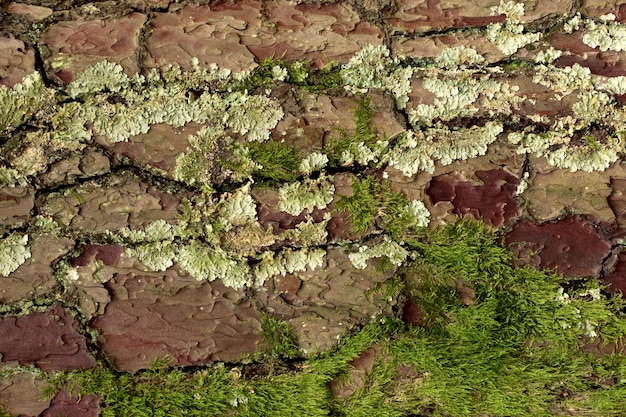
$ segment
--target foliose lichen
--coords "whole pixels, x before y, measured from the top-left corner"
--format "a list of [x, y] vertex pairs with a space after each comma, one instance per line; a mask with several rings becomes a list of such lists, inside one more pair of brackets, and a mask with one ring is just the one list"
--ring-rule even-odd
[[525, 29], [521, 19], [524, 15], [524, 3], [501, 1], [500, 5], [492, 8], [493, 14], [506, 14], [506, 19], [505, 23], [492, 23], [487, 26], [487, 38], [496, 45], [501, 52], [507, 56], [513, 54], [526, 45], [537, 41], [542, 38], [542, 33], [524, 33]]
[[305, 178], [304, 181], [285, 184], [279, 188], [279, 209], [292, 215], [297, 216], [305, 210], [311, 211], [315, 208], [324, 209], [333, 199], [335, 188], [332, 182], [332, 177], [322, 173], [317, 179]]
[[28, 246], [28, 235], [21, 235], [13, 233], [0, 241], [0, 275], [7, 276], [13, 272], [28, 259], [32, 256]]
[[386, 257], [395, 266], [401, 265], [409, 255], [409, 252], [397, 243], [386, 238], [383, 242], [371, 247], [364, 245], [359, 247], [358, 252], [350, 253], [348, 256], [353, 266], [358, 269], [363, 269], [367, 268], [367, 260], [374, 258]]

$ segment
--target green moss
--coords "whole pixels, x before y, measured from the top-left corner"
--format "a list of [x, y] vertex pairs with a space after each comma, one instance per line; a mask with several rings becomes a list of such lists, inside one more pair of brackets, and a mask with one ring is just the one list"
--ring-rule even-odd
[[[191, 372], [157, 369], [133, 375], [114, 373], [102, 368], [50, 377], [58, 387], [65, 385], [82, 394], [101, 393], [104, 416], [149, 415], [208, 415], [275, 416], [363, 416], [367, 415], [400, 416], [423, 413], [434, 416], [550, 416], [559, 410], [578, 410], [581, 414], [599, 416], [621, 415], [626, 383], [626, 358], [622, 355], [594, 356], [579, 348], [583, 337], [591, 338], [588, 324], [593, 323], [598, 334], [607, 340], [621, 338], [626, 332], [624, 321], [619, 314], [624, 305], [620, 299], [604, 297], [598, 286], [591, 282], [565, 293], [561, 277], [532, 269], [512, 267], [513, 256], [493, 231], [478, 222], [462, 220], [454, 224], [407, 239], [406, 247], [413, 251], [414, 263], [402, 269], [403, 284], [394, 284], [420, 305], [424, 313], [425, 327], [410, 327], [397, 320], [386, 318], [372, 321], [342, 340], [337, 347], [290, 366], [275, 366], [269, 375], [242, 376], [236, 368], [229, 371], [218, 365]], [[345, 400], [332, 398], [328, 386], [330, 381], [343, 375], [346, 381], [351, 361], [375, 344], [381, 353], [362, 380], [364, 384]], [[263, 333], [268, 355], [277, 363], [298, 356], [297, 346], [286, 324], [269, 315], [263, 318]], [[459, 280], [474, 292], [470, 300], [463, 301]]]
[[374, 177], [369, 176], [362, 179], [358, 179], [352, 182], [352, 195], [348, 197], [342, 196], [337, 203], [337, 209], [347, 211], [355, 232], [365, 233], [374, 223], [378, 217], [381, 221], [381, 227], [393, 240], [402, 241], [404, 236], [419, 228], [427, 225], [427, 221], [423, 216], [428, 213], [421, 203], [415, 201], [413, 205], [418, 204], [423, 208], [424, 213], [416, 213], [408, 199], [402, 193], [392, 191], [388, 183], [382, 183]]
[[310, 70], [305, 82], [300, 83], [300, 87], [306, 91], [313, 93], [326, 94], [331, 94], [334, 92], [342, 91], [344, 84], [341, 74], [341, 66], [335, 62], [330, 62], [330, 63], [318, 70]]
[[518, 58], [511, 58], [501, 65], [504, 70], [509, 71], [513, 71], [525, 69], [531, 69], [534, 67], [534, 63], [530, 61]]
[[263, 313], [261, 322], [262, 330], [262, 344], [263, 346], [262, 357], [269, 357], [270, 360], [283, 359], [290, 359], [299, 357], [301, 354], [299, 347], [291, 328], [288, 323], [279, 319], [275, 316], [267, 313]]
[[80, 395], [97, 394], [101, 399], [101, 417], [151, 416], [222, 416], [231, 406], [230, 402], [237, 398], [237, 391], [226, 369], [222, 367], [215, 367], [210, 370], [186, 374], [182, 369], [169, 369], [163, 366], [134, 375], [130, 374], [119, 374], [103, 368], [80, 371], [51, 376], [51, 384], [58, 389], [65, 384], [72, 393]]
[[373, 224], [375, 219], [379, 214], [379, 207], [382, 185], [373, 177], [369, 176], [361, 180], [356, 180], [352, 182], [352, 196], [347, 197], [343, 196], [338, 201], [336, 206], [339, 211], [343, 210], [349, 212], [349, 217], [355, 231], [362, 233], [366, 232]]
[[[596, 358], [578, 349], [579, 341], [590, 331], [586, 323], [595, 323], [599, 331], [623, 321], [616, 316], [622, 305], [618, 300], [608, 300], [603, 297], [591, 299], [583, 291], [573, 292], [571, 301], [563, 301], [558, 297], [561, 278], [528, 268], [511, 267], [512, 253], [499, 245], [493, 233], [477, 223], [462, 220], [456, 224], [433, 232], [423, 241], [408, 243], [420, 254], [414, 270], [409, 271], [406, 278], [414, 285], [411, 294], [424, 310], [427, 327], [409, 330], [390, 343], [391, 355], [400, 362], [410, 364], [422, 376], [419, 383], [407, 388], [413, 397], [413, 407], [435, 407], [434, 415], [473, 416], [481, 414], [503, 416], [552, 415], [552, 407], [559, 404], [561, 392], [584, 392], [596, 390], [595, 375], [589, 371]], [[476, 293], [471, 303], [462, 303], [457, 283], [461, 278]], [[617, 371], [613, 363], [613, 371], [623, 375], [625, 357], [620, 357]]]
[[325, 152], [329, 157], [331, 167], [337, 167], [343, 165], [347, 154], [353, 159], [359, 160], [358, 155], [361, 151], [358, 147], [363, 146], [371, 151], [376, 144], [377, 136], [371, 125], [372, 118], [375, 113], [370, 107], [371, 98], [368, 96], [363, 96], [357, 103], [357, 105], [353, 111], [355, 118], [356, 127], [354, 135], [350, 135], [345, 131], [340, 131], [340, 137], [330, 141], [326, 146]]
[[271, 140], [266, 142], [253, 142], [249, 144], [249, 152], [250, 156], [255, 163], [262, 167], [255, 170], [252, 175], [254, 179], [263, 184], [272, 185], [277, 185], [286, 182], [292, 182], [296, 180], [298, 176], [298, 170], [301, 160], [299, 153], [294, 148], [282, 143]]

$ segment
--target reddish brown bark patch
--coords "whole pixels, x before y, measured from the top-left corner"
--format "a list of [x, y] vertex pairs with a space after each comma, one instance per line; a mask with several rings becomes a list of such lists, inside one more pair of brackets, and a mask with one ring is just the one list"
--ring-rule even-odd
[[623, 252], [618, 255], [618, 259], [613, 271], [605, 276], [604, 282], [609, 285], [608, 290], [609, 292], [614, 293], [620, 292], [626, 296], [626, 252]]
[[145, 15], [138, 13], [131, 13], [123, 17], [88, 21], [66, 21], [57, 23], [49, 27], [42, 36], [41, 40], [48, 48], [50, 55], [46, 60], [46, 65], [49, 75], [55, 76], [66, 83], [73, 80], [77, 74], [89, 67], [105, 59], [122, 65], [128, 75], [135, 75], [139, 70], [136, 60], [136, 55], [139, 49], [139, 41], [141, 30], [146, 19]]
[[0, 318], [0, 352], [3, 362], [17, 361], [22, 365], [34, 364], [43, 371], [82, 369], [90, 368], [95, 365], [95, 360], [85, 349], [85, 340], [76, 330], [77, 324], [61, 305], [56, 304], [47, 311], [34, 313], [21, 317], [8, 317]]
[[385, 35], [377, 26], [360, 19], [359, 14], [345, 2], [318, 4], [295, 4], [291, 1], [271, 0], [263, 3], [270, 27], [263, 27], [253, 36], [242, 37], [242, 42], [260, 62], [269, 57], [281, 57], [287, 60], [307, 59], [315, 67], [320, 68], [332, 61], [347, 62], [352, 56], [366, 45], [380, 45]]
[[584, 276], [598, 277], [602, 268], [603, 261], [609, 254], [611, 246], [609, 241], [599, 235], [597, 225], [579, 217], [571, 216], [557, 222], [538, 225], [525, 221], [520, 221], [506, 237], [506, 243], [514, 248], [523, 263], [530, 264], [540, 268], [552, 269], [556, 268], [557, 272], [567, 277]]
[[549, 42], [553, 47], [568, 52], [555, 61], [555, 66], [562, 68], [572, 66], [575, 64], [588, 68], [593, 74], [610, 77], [626, 75], [626, 53], [613, 51], [600, 51], [589, 46], [583, 42], [584, 31], [579, 31], [571, 34], [557, 33], [551, 36]]
[[612, 191], [608, 198], [608, 204], [615, 216], [617, 224], [620, 229], [626, 229], [626, 179], [615, 178], [611, 178], [610, 183]]
[[487, 171], [476, 171], [476, 176], [482, 181], [484, 185], [475, 185], [457, 173], [441, 175], [433, 178], [426, 192], [431, 198], [433, 204], [443, 201], [451, 202], [454, 206], [454, 213], [463, 216], [469, 214], [494, 226], [501, 226], [510, 219], [516, 217], [520, 214], [519, 207], [515, 199], [515, 195], [520, 179], [505, 171], [496, 169]]
[[251, 300], [245, 300], [242, 293], [226, 287], [219, 281], [201, 283], [189, 277], [181, 277], [176, 280], [163, 276], [117, 274], [107, 285], [113, 299], [107, 306], [104, 314], [93, 321], [92, 326], [100, 332], [99, 343], [118, 370], [132, 372], [150, 367], [154, 360], [170, 356], [178, 365], [199, 365], [219, 361], [236, 361], [244, 354], [253, 353], [260, 338], [260, 317]]
[[31, 218], [30, 213], [34, 206], [35, 194], [35, 190], [30, 187], [2, 187], [0, 190], [0, 224], [5, 225], [10, 225], [27, 221]]
[[72, 259], [70, 262], [73, 267], [89, 265], [94, 259], [101, 261], [106, 265], [113, 266], [119, 261], [120, 257], [124, 251], [123, 246], [111, 244], [109, 245], [82, 245], [81, 251], [82, 249], [81, 255]]
[[70, 417], [97, 417], [100, 412], [99, 402], [100, 400], [98, 396], [94, 395], [84, 395], [78, 398], [70, 396], [67, 390], [63, 389], [52, 399], [50, 407], [40, 414], [41, 417], [55, 417], [59, 416]]
[[408, 300], [403, 307], [402, 314], [402, 321], [407, 324], [412, 326], [416, 326], [420, 327], [425, 325], [424, 317], [424, 313], [419, 305], [411, 300]]

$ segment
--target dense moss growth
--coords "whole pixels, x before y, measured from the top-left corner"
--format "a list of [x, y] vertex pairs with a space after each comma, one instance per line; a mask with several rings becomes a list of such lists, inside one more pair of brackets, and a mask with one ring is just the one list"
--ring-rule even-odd
[[[267, 315], [264, 322], [265, 347], [272, 360], [264, 362], [263, 373], [254, 373], [255, 363], [233, 367], [217, 365], [189, 372], [167, 368], [162, 361], [152, 370], [133, 375], [115, 373], [105, 368], [50, 375], [50, 395], [63, 385], [80, 394], [100, 393], [104, 416], [178, 415], [303, 416], [398, 416], [421, 415], [444, 416], [547, 416], [563, 414], [568, 410], [599, 416], [621, 415], [626, 388], [626, 358], [618, 354], [597, 356], [583, 347], [598, 336], [606, 342], [616, 341], [626, 333], [626, 321], [622, 317], [623, 301], [619, 298], [607, 298], [595, 281], [568, 282], [558, 276], [528, 268], [513, 267], [513, 254], [501, 245], [496, 234], [478, 222], [462, 220], [455, 224], [415, 236], [406, 243], [414, 258], [389, 282], [403, 284], [393, 286], [422, 308], [421, 325], [410, 325], [387, 317], [370, 323], [343, 340], [336, 349], [304, 360], [299, 358], [287, 325]], [[332, 397], [328, 384], [336, 378], [350, 384], [350, 362], [373, 345], [381, 352], [360, 386], [345, 400]]]

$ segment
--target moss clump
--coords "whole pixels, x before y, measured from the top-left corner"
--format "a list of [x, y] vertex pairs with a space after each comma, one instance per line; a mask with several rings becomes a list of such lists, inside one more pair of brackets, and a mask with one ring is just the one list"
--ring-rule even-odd
[[[134, 375], [116, 373], [103, 368], [50, 375], [50, 396], [62, 385], [79, 394], [100, 394], [103, 416], [170, 415], [206, 416], [221, 415], [246, 416], [362, 416], [366, 415], [407, 416], [418, 413], [434, 416], [549, 416], [570, 411], [580, 415], [609, 416], [624, 415], [623, 396], [626, 392], [626, 359], [622, 354], [596, 356], [580, 348], [599, 336], [606, 342], [621, 339], [626, 333], [626, 323], [620, 312], [624, 305], [621, 299], [604, 297], [601, 287], [591, 281], [568, 286], [561, 277], [532, 269], [514, 267], [512, 252], [501, 246], [496, 234], [478, 222], [463, 220], [454, 224], [407, 239], [405, 246], [413, 261], [405, 265], [393, 280], [395, 284], [402, 277], [407, 295], [423, 309], [423, 326], [409, 326], [397, 320], [385, 318], [373, 321], [342, 340], [337, 348], [298, 362], [281, 362], [300, 356], [287, 324], [272, 317], [264, 317], [263, 326], [267, 352], [274, 360], [270, 374], [243, 375], [238, 368], [227, 369], [222, 364], [184, 373], [181, 369], [166, 370], [164, 366]], [[332, 398], [328, 383], [338, 377], [349, 383], [350, 363], [373, 345], [380, 354], [356, 390], [346, 399]], [[469, 298], [462, 295], [469, 289], [473, 292]]]
[[429, 213], [422, 203], [417, 201], [410, 202], [402, 193], [392, 191], [388, 183], [382, 183], [373, 176], [369, 176], [352, 182], [352, 195], [348, 197], [342, 196], [337, 203], [337, 209], [347, 211], [355, 232], [365, 233], [374, 223], [378, 217], [381, 221], [381, 227], [391, 238], [397, 241], [402, 241], [405, 235], [420, 228], [428, 225]]
[[71, 393], [79, 396], [93, 394], [101, 396], [101, 417], [148, 416], [221, 416], [231, 408], [238, 395], [236, 387], [232, 382], [232, 378], [224, 367], [215, 367], [208, 371], [202, 371], [189, 374], [180, 369], [168, 369], [163, 360], [152, 369], [135, 375], [129, 374], [119, 374], [105, 368], [96, 368], [84, 371], [76, 371], [49, 377], [51, 385], [47, 390], [50, 396], [64, 385], [68, 387]]
[[288, 323], [280, 320], [275, 316], [265, 313], [261, 319], [263, 347], [262, 358], [267, 356], [271, 360], [296, 358], [301, 356], [301, 351], [294, 335]]
[[[326, 146], [325, 152], [329, 156], [330, 166], [335, 167], [346, 165], [350, 165], [356, 160], [357, 162], [369, 159], [360, 157], [363, 152], [370, 152], [374, 149], [377, 139], [377, 135], [374, 131], [371, 125], [372, 118], [375, 113], [370, 107], [371, 99], [369, 96], [364, 96], [358, 101], [354, 111], [356, 127], [354, 135], [350, 135], [345, 131], [341, 131], [340, 137], [329, 142]], [[366, 161], [363, 165], [367, 165]]]
[[273, 185], [277, 185], [286, 182], [292, 182], [296, 180], [298, 176], [298, 170], [301, 162], [301, 158], [298, 152], [293, 148], [282, 143], [270, 140], [266, 142], [251, 142], [249, 145], [249, 154], [252, 160], [261, 167], [252, 173], [254, 179], [262, 184]]

